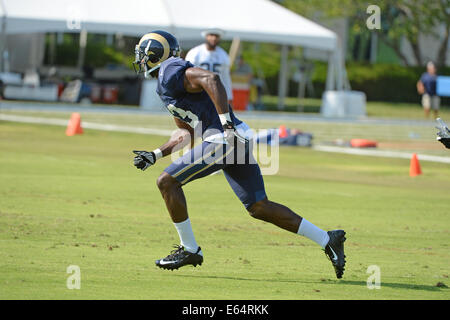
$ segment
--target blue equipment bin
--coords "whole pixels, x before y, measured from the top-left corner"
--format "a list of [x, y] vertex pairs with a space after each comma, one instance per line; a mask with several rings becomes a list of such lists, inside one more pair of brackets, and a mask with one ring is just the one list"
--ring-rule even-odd
[[450, 97], [450, 76], [439, 76], [437, 77], [436, 88], [436, 92], [438, 96], [449, 97]]

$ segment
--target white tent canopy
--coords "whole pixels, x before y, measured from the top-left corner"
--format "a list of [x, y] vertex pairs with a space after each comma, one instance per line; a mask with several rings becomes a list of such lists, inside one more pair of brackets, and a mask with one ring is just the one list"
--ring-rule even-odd
[[[189, 1], [177, 0], [168, 0], [167, 4], [175, 25], [175, 30], [180, 38], [196, 38], [205, 27], [216, 27], [226, 30], [229, 38], [238, 37], [245, 41], [268, 42], [282, 44], [303, 46], [327, 50], [334, 50], [336, 45], [336, 35], [327, 29], [290, 11], [279, 5], [267, 0], [232, 0], [222, 1], [200, 0]], [[213, 8], [215, 14], [210, 13], [211, 2], [214, 2]], [[185, 14], [185, 10], [178, 10], [182, 5], [190, 14]]]
[[155, 28], [169, 28], [170, 24], [169, 15], [165, 6], [165, 1], [157, 0], [131, 0], [121, 1], [93, 0], [8, 0], [1, 0], [0, 14], [6, 17], [6, 33], [51, 32], [76, 32], [82, 29], [95, 33], [120, 33], [137, 36]]
[[302, 46], [333, 51], [336, 46], [336, 37], [335, 33], [282, 7], [268, 0], [188, 0], [130, 0], [122, 1], [100, 0], [1, 0], [0, 15], [6, 18], [5, 33], [54, 32], [65, 32], [76, 31], [80, 28], [93, 33], [119, 33], [136, 36], [146, 33], [154, 29], [165, 29], [171, 31], [180, 39], [198, 39], [202, 30], [212, 27], [220, 28], [226, 31], [225, 38], [240, 37], [243, 41], [264, 42]]
[[[79, 32], [83, 30], [92, 33], [114, 34], [119, 33], [124, 35], [139, 36], [155, 29], [162, 29], [173, 33], [180, 41], [200, 39], [202, 30], [213, 27], [225, 30], [225, 39], [232, 39], [238, 36], [242, 41], [264, 42], [305, 47], [324, 50], [330, 53], [331, 58], [338, 49], [338, 43], [336, 34], [318, 24], [304, 18], [269, 0], [122, 0], [18, 0], [0, 0], [0, 31], [4, 38], [6, 34], [58, 32]], [[287, 58], [287, 50], [282, 50], [282, 70]], [[330, 66], [334, 70], [334, 57]], [[332, 84], [334, 80], [326, 82]], [[334, 77], [333, 72], [329, 72]]]

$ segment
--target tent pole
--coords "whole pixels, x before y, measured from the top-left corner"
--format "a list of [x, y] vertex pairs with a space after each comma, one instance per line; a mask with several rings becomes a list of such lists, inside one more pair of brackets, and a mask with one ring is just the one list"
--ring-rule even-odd
[[3, 14], [1, 18], [1, 52], [0, 50], [1, 58], [1, 66], [0, 71], [5, 72], [9, 72], [9, 68], [7, 59], [8, 52], [7, 51], [7, 34], [6, 30], [7, 26], [7, 15], [4, 4], [2, 0], [0, 0], [0, 4]]
[[297, 90], [298, 96], [297, 112], [302, 112], [304, 111], [303, 100], [305, 97], [306, 81], [307, 71], [305, 67], [304, 51], [302, 49], [300, 54], [301, 56], [299, 60], [300, 65], [298, 66], [297, 70], [300, 74], [300, 78], [298, 84], [298, 92]]
[[283, 110], [285, 106], [285, 99], [287, 92], [288, 78], [287, 80], [288, 66], [288, 49], [289, 49], [287, 45], [282, 45], [281, 50], [281, 64], [279, 76], [278, 87], [278, 108], [279, 110]]
[[336, 79], [336, 90], [341, 91], [343, 90], [343, 63], [342, 48], [339, 44], [336, 51], [336, 74], [337, 72]]
[[52, 67], [55, 63], [56, 47], [56, 34], [54, 33], [50, 33], [48, 34], [49, 40], [49, 63]]
[[335, 54], [333, 51], [329, 51], [331, 52], [328, 52], [328, 63], [327, 74], [326, 85], [325, 90], [328, 91], [333, 90], [336, 88], [334, 87], [335, 81], [334, 77], [335, 59]]
[[378, 38], [378, 34], [375, 32], [371, 32], [371, 36], [370, 55], [370, 62], [371, 64], [375, 64], [377, 59]]
[[81, 69], [83, 67], [85, 58], [85, 53], [87, 42], [87, 32], [84, 28], [80, 33], [79, 46], [79, 52], [77, 65], [78, 69]]
[[5, 17], [2, 17], [2, 23], [1, 42], [1, 52], [0, 50], [1, 56], [1, 69], [0, 69], [2, 72], [6, 72], [6, 60], [5, 62], [6, 54], [6, 43], [7, 39], [6, 36], [6, 32], [5, 28], [6, 26]]
[[230, 65], [230, 69], [232, 68], [234, 64], [240, 48], [240, 38], [238, 37], [234, 37], [232, 41], [231, 46], [229, 51]]

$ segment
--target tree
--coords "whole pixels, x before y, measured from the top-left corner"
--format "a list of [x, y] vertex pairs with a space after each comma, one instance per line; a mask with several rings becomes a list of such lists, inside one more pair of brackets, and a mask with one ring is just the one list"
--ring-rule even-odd
[[[422, 48], [420, 45], [420, 35], [430, 34], [436, 37], [440, 41], [438, 53], [435, 60], [438, 65], [444, 65], [450, 36], [450, 0], [377, 0], [373, 1], [357, 0], [306, 0], [302, 1], [294, 0], [285, 0], [280, 3], [288, 8], [313, 20], [341, 17], [349, 18], [351, 28], [362, 30], [368, 17], [366, 10], [369, 5], [374, 4], [380, 7], [382, 25], [381, 30], [374, 30], [370, 32], [377, 32], [381, 41], [393, 49], [405, 65], [410, 64], [407, 58], [403, 53], [401, 49], [401, 40], [406, 39], [411, 46], [415, 64], [421, 65], [425, 63], [423, 60]], [[441, 38], [435, 31], [441, 25], [445, 26], [444, 34]]]
[[440, 24], [445, 23], [445, 19], [446, 10], [442, 10], [444, 6], [448, 7], [450, 0], [385, 0], [380, 2], [380, 7], [383, 13], [382, 18], [383, 23], [382, 28], [379, 33], [382, 41], [395, 50], [396, 52], [406, 65], [410, 64], [402, 53], [399, 46], [402, 38], [405, 38], [411, 46], [415, 64], [420, 65], [426, 62], [423, 59], [422, 48], [420, 45], [420, 35], [430, 34], [435, 36], [438, 40], [439, 36], [435, 31]]
[[444, 34], [438, 53], [437, 60], [436, 58], [436, 63], [439, 67], [445, 65], [445, 61], [446, 57], [447, 49], [449, 47], [450, 35], [450, 0], [440, 0], [439, 2], [440, 10], [438, 10], [438, 15], [440, 16], [439, 20], [443, 22], [445, 27]]

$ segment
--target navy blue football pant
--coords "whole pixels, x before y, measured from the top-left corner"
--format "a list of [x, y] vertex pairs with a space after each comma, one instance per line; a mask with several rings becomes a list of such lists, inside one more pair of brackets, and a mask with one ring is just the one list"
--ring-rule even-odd
[[173, 177], [179, 182], [184, 185], [192, 181], [209, 175], [214, 172], [222, 169], [227, 180], [234, 192], [247, 209], [256, 202], [263, 200], [266, 196], [263, 179], [260, 168], [250, 151], [245, 151], [241, 148], [228, 145], [203, 141], [203, 143], [197, 146], [176, 160], [168, 167], [164, 171]]

